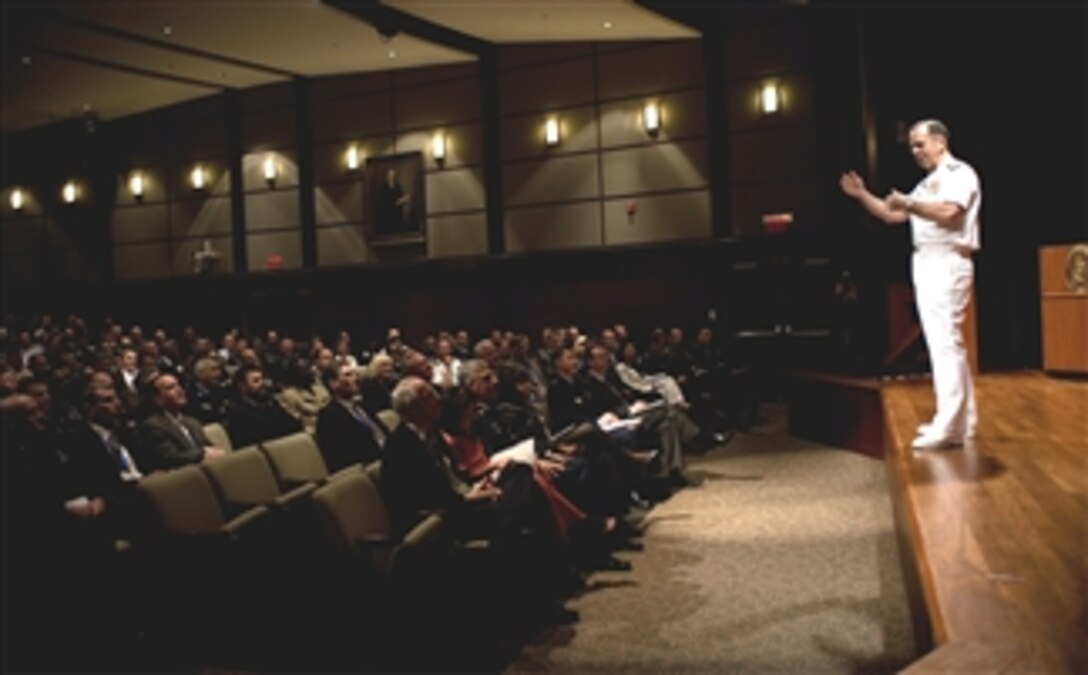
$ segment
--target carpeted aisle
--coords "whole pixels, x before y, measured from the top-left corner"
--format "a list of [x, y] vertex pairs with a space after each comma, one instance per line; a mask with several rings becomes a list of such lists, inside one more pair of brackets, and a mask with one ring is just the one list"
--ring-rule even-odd
[[768, 421], [688, 464], [690, 474], [706, 479], [702, 486], [683, 490], [648, 513], [644, 552], [620, 554], [633, 562], [633, 572], [593, 574], [588, 591], [567, 604], [581, 613], [581, 620], [572, 626], [551, 629], [537, 636], [507, 668], [506, 673], [611, 671], [729, 673], [891, 673], [916, 659], [902, 578], [899, 570], [890, 502], [883, 463], [857, 454], [791, 438], [786, 432], [784, 409], [769, 405], [762, 413]]

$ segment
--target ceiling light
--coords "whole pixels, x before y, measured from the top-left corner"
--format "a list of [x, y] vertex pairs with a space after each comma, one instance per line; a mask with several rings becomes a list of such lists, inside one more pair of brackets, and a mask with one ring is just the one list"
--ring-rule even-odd
[[141, 172], [137, 171], [132, 174], [129, 183], [130, 192], [137, 201], [141, 201], [144, 195], [146, 185], [145, 184], [145, 180]]
[[603, 24], [603, 28], [606, 29], [610, 29], [613, 27], [613, 23], [610, 21], [605, 21]]
[[24, 66], [29, 66], [32, 62], [32, 57], [29, 55], [23, 55], [20, 59], [20, 63]]
[[270, 188], [274, 187], [278, 174], [278, 168], [274, 154], [269, 153], [264, 160], [262, 167], [263, 175], [267, 184]]
[[431, 144], [432, 156], [438, 165], [442, 165], [446, 157], [446, 138], [442, 132], [437, 132], [432, 138]]
[[162, 26], [162, 31], [163, 35], [168, 36], [172, 35], [173, 29], [171, 25], [167, 24]]
[[656, 102], [650, 102], [645, 105], [643, 113], [643, 122], [645, 131], [652, 137], [656, 137], [659, 133], [661, 124], [660, 109]]
[[779, 112], [781, 105], [781, 99], [779, 89], [775, 83], [768, 83], [763, 85], [760, 91], [760, 107], [763, 114], [767, 115]]
[[10, 197], [10, 204], [13, 210], [17, 213], [21, 213], [25, 205], [25, 198], [23, 192], [19, 187], [12, 190]]
[[388, 52], [388, 58], [393, 59], [397, 58], [397, 53], [395, 49], [390, 49]]
[[560, 129], [557, 117], [551, 117], [547, 119], [545, 126], [545, 142], [548, 147], [552, 147], [558, 144], [560, 135]]
[[62, 198], [65, 204], [74, 204], [77, 198], [77, 188], [76, 184], [73, 180], [69, 180], [62, 188]]
[[348, 147], [345, 158], [347, 167], [349, 171], [357, 171], [360, 165], [360, 152], [357, 144], [352, 144]]
[[193, 190], [200, 191], [206, 189], [207, 179], [207, 172], [201, 164], [197, 164], [192, 171], [190, 175], [191, 182]]

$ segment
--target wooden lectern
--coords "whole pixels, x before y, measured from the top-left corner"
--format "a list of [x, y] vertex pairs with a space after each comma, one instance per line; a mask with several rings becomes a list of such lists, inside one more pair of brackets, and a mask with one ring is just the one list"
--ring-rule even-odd
[[1041, 246], [1039, 253], [1043, 358], [1044, 371], [1088, 373], [1088, 243]]

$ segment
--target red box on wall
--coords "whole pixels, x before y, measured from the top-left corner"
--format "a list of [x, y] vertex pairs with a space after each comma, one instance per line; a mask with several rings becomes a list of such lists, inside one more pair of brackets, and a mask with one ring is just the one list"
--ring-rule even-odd
[[779, 233], [787, 231], [793, 223], [793, 216], [792, 212], [783, 212], [781, 213], [775, 213], [763, 214], [761, 219], [764, 233]]

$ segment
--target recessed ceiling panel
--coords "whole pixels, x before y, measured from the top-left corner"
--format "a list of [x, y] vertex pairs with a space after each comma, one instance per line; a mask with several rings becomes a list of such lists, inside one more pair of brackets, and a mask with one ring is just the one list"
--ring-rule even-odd
[[641, 40], [697, 38], [699, 34], [692, 29], [672, 21], [626, 0], [387, 0], [384, 4], [475, 37], [497, 43], [528, 42]]
[[459, 62], [474, 59], [471, 55], [401, 34], [387, 41], [367, 22], [313, 0], [274, 1], [236, 0], [221, 3], [183, 2], [173, 0], [168, 2], [122, 3], [87, 3], [78, 7], [67, 7], [64, 12], [90, 22], [105, 24], [136, 35], [278, 69], [292, 74], [310, 76], [392, 69]]
[[113, 119], [213, 94], [218, 90], [133, 74], [49, 56], [33, 56], [28, 65], [10, 69], [6, 73], [4, 104], [4, 131], [8, 132], [84, 116], [90, 112], [102, 119]]

